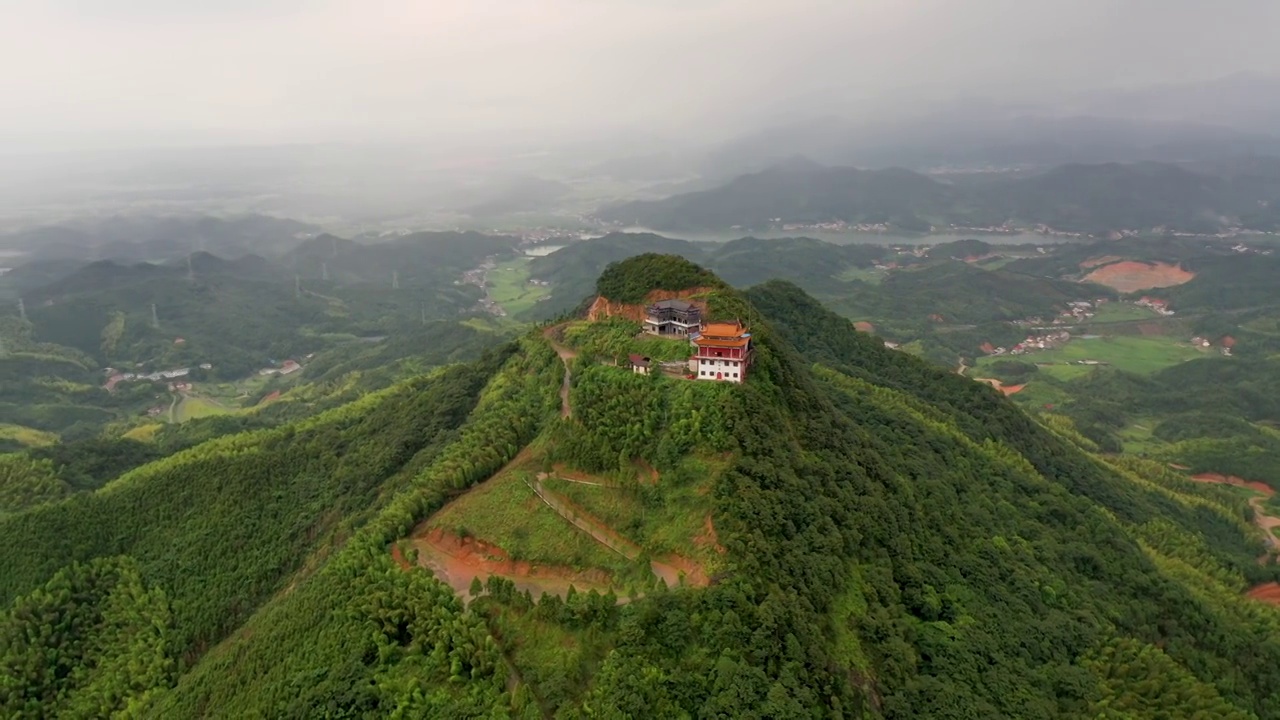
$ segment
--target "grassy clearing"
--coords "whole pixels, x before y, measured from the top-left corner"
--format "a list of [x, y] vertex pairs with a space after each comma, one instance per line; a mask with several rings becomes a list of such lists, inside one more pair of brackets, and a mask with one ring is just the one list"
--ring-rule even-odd
[[486, 481], [447, 505], [428, 521], [427, 527], [465, 536], [472, 536], [502, 548], [513, 560], [562, 566], [578, 569], [600, 568], [620, 575], [630, 569], [631, 563], [576, 528], [540, 500], [525, 482], [534, 476], [533, 470], [511, 469]]
[[1126, 453], [1148, 456], [1157, 454], [1168, 445], [1151, 434], [1153, 430], [1160, 421], [1156, 418], [1141, 418], [1117, 432], [1122, 442]]
[[1135, 305], [1131, 303], [1113, 301], [1103, 304], [1096, 309], [1095, 317], [1090, 320], [1091, 323], [1101, 323], [1128, 322], [1161, 318], [1161, 317], [1149, 309]]
[[[1207, 356], [1207, 351], [1193, 347], [1189, 344], [1166, 337], [1116, 336], [1090, 339], [1074, 339], [1059, 348], [1028, 354], [1017, 359], [1041, 365], [1041, 371], [1062, 379], [1069, 379], [1087, 374], [1093, 370], [1093, 366], [1072, 366], [1066, 364], [1073, 361], [1095, 360], [1124, 371], [1140, 374], [1150, 374], [1167, 367], [1192, 359]], [[979, 367], [999, 359], [988, 357], [979, 360]]]
[[664, 474], [655, 486], [640, 482], [639, 478], [623, 482], [624, 488], [595, 487], [553, 477], [544, 482], [547, 488], [570, 499], [623, 535], [636, 542], [652, 555], [673, 553], [686, 557], [700, 557], [708, 562], [715, 559], [709, 548], [699, 547], [694, 539], [704, 532], [706, 518], [712, 511], [710, 492], [716, 477], [724, 471], [724, 463], [689, 457], [678, 470]]
[[231, 413], [233, 411], [211, 399], [195, 396], [184, 396], [182, 400], [178, 403], [174, 413], [175, 421], [180, 423], [199, 418]]
[[514, 316], [530, 309], [542, 299], [549, 296], [551, 292], [550, 287], [533, 285], [529, 281], [529, 265], [531, 257], [519, 257], [500, 264], [488, 273], [488, 291], [490, 298], [504, 308], [509, 316]]
[[157, 423], [151, 423], [133, 428], [122, 435], [123, 438], [145, 442], [149, 442], [153, 440], [156, 433], [160, 431], [165, 425]]
[[1033, 379], [1027, 383], [1023, 390], [1011, 396], [1012, 401], [1028, 409], [1036, 409], [1061, 405], [1071, 401], [1072, 396], [1060, 388], [1050, 383]]
[[505, 330], [517, 324], [511, 321], [493, 317], [482, 317], [476, 316], [463, 321], [459, 324], [465, 325], [481, 332], [494, 333]]
[[1010, 255], [1008, 256], [999, 256], [986, 259], [977, 262], [976, 265], [986, 270], [994, 270], [999, 269], [1021, 258], [1017, 256]]
[[875, 285], [879, 285], [887, 275], [889, 271], [879, 270], [872, 268], [851, 267], [834, 276], [838, 280], [844, 282], [860, 281]]
[[28, 447], [43, 447], [56, 444], [60, 438], [57, 434], [14, 424], [0, 424], [0, 440], [10, 440]]

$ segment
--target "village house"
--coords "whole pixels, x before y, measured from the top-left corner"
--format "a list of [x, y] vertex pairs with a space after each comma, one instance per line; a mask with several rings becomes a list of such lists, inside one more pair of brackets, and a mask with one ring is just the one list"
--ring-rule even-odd
[[745, 381], [751, 358], [751, 335], [739, 321], [729, 322], [709, 323], [690, 339], [696, 351], [690, 361], [690, 370], [695, 379], [740, 383]]
[[701, 326], [701, 308], [684, 300], [671, 299], [657, 302], [646, 308], [646, 317], [644, 323], [644, 332], [653, 335], [679, 337], [687, 337], [696, 333]]
[[650, 358], [636, 354], [630, 354], [629, 359], [630, 367], [633, 373], [647, 375], [650, 373], [652, 362]]

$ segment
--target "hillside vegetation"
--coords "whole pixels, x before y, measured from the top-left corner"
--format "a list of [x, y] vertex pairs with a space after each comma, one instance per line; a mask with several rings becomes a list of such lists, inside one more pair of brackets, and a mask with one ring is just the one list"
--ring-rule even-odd
[[[550, 325], [469, 363], [396, 385], [309, 419], [217, 438], [131, 471], [102, 489], [0, 516], [0, 539], [23, 550], [0, 559], [0, 661], [6, 669], [0, 704], [7, 716], [34, 717], [52, 697], [71, 715], [127, 711], [149, 717], [759, 717], [1280, 717], [1280, 611], [1244, 596], [1250, 585], [1277, 579], [1244, 499], [1149, 462], [1103, 458], [1066, 420], [1038, 423], [988, 387], [882, 346], [788, 282], [769, 282], [743, 294], [679, 257], [646, 255], [607, 267], [596, 290], [613, 302], [642, 300], [650, 291], [699, 288], [710, 319], [739, 319], [750, 327], [756, 355], [743, 386], [637, 374], [610, 364], [613, 343], [571, 344], [599, 335]], [[485, 571], [458, 588], [431, 543], [452, 535]], [[585, 583], [534, 593], [533, 581], [566, 577]]]

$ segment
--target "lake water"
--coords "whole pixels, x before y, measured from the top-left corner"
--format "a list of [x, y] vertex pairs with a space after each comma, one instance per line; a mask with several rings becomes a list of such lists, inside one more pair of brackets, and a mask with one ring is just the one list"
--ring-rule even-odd
[[649, 233], [697, 242], [726, 242], [750, 236], [761, 239], [776, 239], [800, 237], [807, 237], [834, 244], [919, 245], [934, 245], [968, 239], [978, 239], [993, 245], [1020, 245], [1025, 244], [1040, 245], [1070, 242], [1073, 238], [1026, 233], [1008, 235], [962, 234], [898, 235], [887, 233], [832, 232], [800, 230], [747, 232], [741, 231], [720, 231], [685, 233], [660, 231], [642, 227], [624, 227], [617, 232], [630, 233]]

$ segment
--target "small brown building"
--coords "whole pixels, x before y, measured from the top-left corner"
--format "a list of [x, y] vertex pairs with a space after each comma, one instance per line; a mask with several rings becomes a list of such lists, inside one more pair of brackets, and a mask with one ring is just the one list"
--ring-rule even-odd
[[632, 372], [639, 374], [649, 374], [651, 369], [652, 363], [651, 358], [635, 354], [629, 354], [629, 364]]

